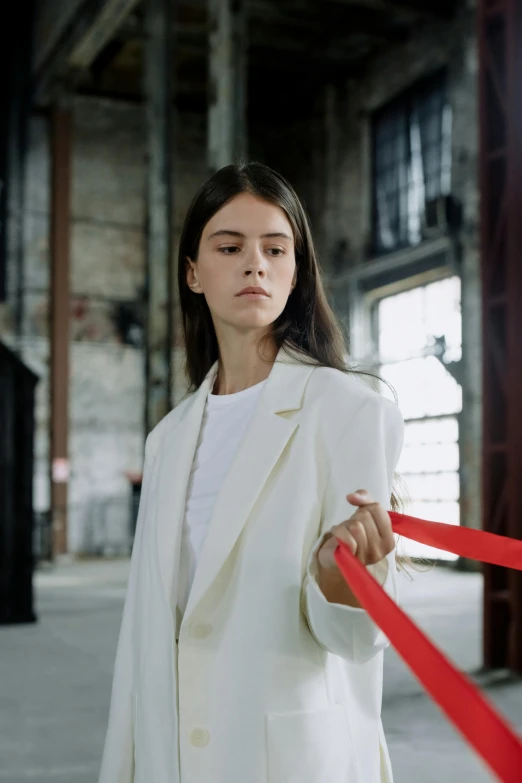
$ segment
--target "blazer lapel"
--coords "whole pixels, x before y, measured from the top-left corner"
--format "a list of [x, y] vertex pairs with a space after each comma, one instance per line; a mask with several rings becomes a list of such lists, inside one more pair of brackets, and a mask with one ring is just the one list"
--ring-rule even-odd
[[157, 498], [157, 512], [155, 528], [156, 547], [160, 573], [167, 600], [175, 618], [175, 600], [177, 589], [178, 568], [182, 526], [185, 512], [186, 496], [190, 474], [199, 436], [207, 395], [213, 385], [218, 365], [217, 360], [210, 369], [205, 379], [188, 404], [183, 416], [164, 436], [158, 459]]
[[[244, 437], [234, 457], [215, 502], [205, 542], [197, 568], [183, 622], [187, 622], [197, 605], [214, 582], [239, 537], [257, 498], [298, 424], [298, 417], [288, 419], [278, 414], [300, 409], [307, 380], [314, 368], [288, 355], [281, 348], [261, 393]], [[208, 392], [212, 388], [217, 371], [217, 360], [194, 396], [183, 417], [165, 437], [159, 469], [157, 543], [160, 570], [174, 617], [176, 608], [174, 603], [177, 585], [173, 584], [173, 579], [177, 580], [181, 529], [184, 519], [187, 488]]]
[[298, 425], [297, 418], [288, 419], [278, 414], [287, 411], [298, 410], [301, 406], [306, 381], [313, 369], [282, 356], [280, 350], [261, 394], [243, 439], [233, 459], [222, 486], [217, 496], [204, 545], [196, 571], [183, 620], [183, 624], [190, 621], [190, 617], [197, 605], [214, 582], [235, 544], [266, 481]]

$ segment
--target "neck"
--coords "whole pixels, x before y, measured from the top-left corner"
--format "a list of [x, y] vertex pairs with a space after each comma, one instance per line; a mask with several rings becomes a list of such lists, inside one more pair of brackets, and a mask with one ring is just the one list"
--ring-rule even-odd
[[218, 395], [233, 394], [244, 390], [264, 381], [270, 373], [277, 354], [277, 348], [273, 346], [263, 348], [259, 357], [256, 345], [255, 350], [227, 352], [220, 348], [217, 374], [212, 393]]

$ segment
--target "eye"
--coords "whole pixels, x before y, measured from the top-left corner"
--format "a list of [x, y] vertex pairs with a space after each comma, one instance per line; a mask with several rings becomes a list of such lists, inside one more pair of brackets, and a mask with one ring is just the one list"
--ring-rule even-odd
[[227, 255], [236, 254], [234, 253], [240, 249], [236, 246], [227, 246], [223, 247], [219, 247], [218, 249], [218, 253], [219, 252]]
[[269, 248], [268, 251], [271, 255], [275, 256], [279, 256], [284, 254], [284, 249], [280, 248]]

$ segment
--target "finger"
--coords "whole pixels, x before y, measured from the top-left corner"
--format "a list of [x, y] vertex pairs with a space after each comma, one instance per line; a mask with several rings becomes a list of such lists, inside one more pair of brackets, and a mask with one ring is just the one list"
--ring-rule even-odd
[[334, 553], [338, 545], [337, 539], [333, 535], [327, 539], [319, 549], [317, 555], [319, 565], [323, 568], [331, 569], [336, 565], [334, 557]]
[[366, 563], [377, 562], [386, 556], [389, 552], [393, 550], [395, 546], [395, 540], [391, 531], [390, 536], [381, 536], [380, 532], [372, 515], [366, 514], [364, 523], [367, 538]]
[[332, 528], [332, 533], [335, 538], [345, 543], [349, 548], [354, 555], [357, 554], [358, 547], [359, 545], [358, 541], [347, 528], [344, 524], [340, 524], [342, 525], [337, 525]]
[[365, 524], [368, 519], [377, 529], [379, 536], [385, 538], [390, 531], [391, 533], [391, 520], [387, 513], [383, 508], [380, 503], [370, 503], [366, 506], [361, 506], [349, 519], [361, 519]]
[[347, 523], [350, 527], [350, 531], [359, 541], [359, 535], [360, 525], [364, 524], [364, 532], [366, 536], [366, 541], [365, 545], [359, 545], [357, 552], [357, 558], [365, 565], [370, 565], [379, 562], [385, 558], [389, 552], [393, 550], [395, 543], [394, 538], [390, 543], [388, 540], [381, 538], [373, 519], [367, 518], [365, 523], [361, 523], [361, 520], [351, 520]]
[[374, 524], [370, 515], [365, 515], [365, 519], [354, 519], [350, 520], [346, 523], [349, 531], [358, 542], [358, 548], [357, 555], [361, 560], [361, 562], [365, 562], [370, 552], [373, 552], [375, 546], [380, 543], [380, 537], [377, 532]]
[[375, 502], [373, 498], [367, 490], [363, 489], [360, 489], [355, 492], [351, 493], [346, 496], [349, 501], [352, 505], [361, 506], [369, 504]]
[[369, 507], [375, 524], [377, 527], [380, 535], [382, 539], [387, 541], [392, 540], [394, 541], [391, 519], [387, 511], [382, 506], [382, 505], [378, 503]]
[[367, 511], [371, 513], [379, 531], [380, 536], [388, 541], [393, 537], [393, 531], [390, 516], [380, 503], [372, 501], [361, 505], [359, 511], [355, 512], [354, 517], [361, 511]]
[[374, 540], [380, 542], [381, 540], [381, 535], [372, 512], [366, 507], [364, 509], [360, 509], [353, 515], [351, 519], [347, 520], [346, 525], [351, 532], [351, 524], [359, 522], [363, 525], [368, 542], [369, 543]]
[[[317, 555], [319, 564], [322, 568], [331, 571], [339, 571], [335, 556], [335, 552], [339, 546], [340, 542], [332, 533], [330, 537], [319, 550]], [[356, 547], [356, 543], [353, 539], [351, 547], [349, 540], [346, 545], [351, 550]]]
[[362, 520], [356, 519], [347, 521], [344, 525], [348, 532], [357, 542], [357, 548], [355, 553], [357, 557], [361, 562], [365, 562], [368, 551], [368, 537], [366, 531], [365, 523]]

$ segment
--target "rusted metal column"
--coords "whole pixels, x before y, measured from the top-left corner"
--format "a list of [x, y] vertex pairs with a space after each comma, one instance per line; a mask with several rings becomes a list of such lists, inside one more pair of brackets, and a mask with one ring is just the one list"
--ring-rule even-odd
[[[480, 0], [478, 19], [479, 47], [481, 232], [483, 307], [484, 403], [483, 506], [485, 530], [522, 540], [522, 263], [522, 67], [522, 0]], [[522, 573], [488, 565], [484, 567], [484, 661], [487, 668], [507, 668], [522, 675]]]
[[209, 98], [208, 121], [208, 166], [211, 173], [224, 166], [245, 158], [247, 154], [246, 106], [247, 100], [247, 27], [246, 0], [208, 0], [209, 30]]
[[67, 550], [67, 503], [69, 471], [68, 434], [69, 382], [69, 313], [70, 291], [70, 196], [72, 119], [69, 111], [56, 107], [51, 114], [51, 205], [50, 228], [51, 281], [50, 300], [50, 453], [51, 475], [51, 508], [53, 531], [53, 554], [64, 554]]
[[173, 330], [172, 295], [172, 234], [173, 228], [172, 163], [172, 112], [173, 78], [172, 41], [174, 16], [172, 0], [146, 0], [144, 8], [146, 32], [144, 82], [146, 103], [148, 154], [146, 256], [147, 325], [146, 330], [146, 382], [145, 425], [147, 434], [171, 409], [171, 359]]

